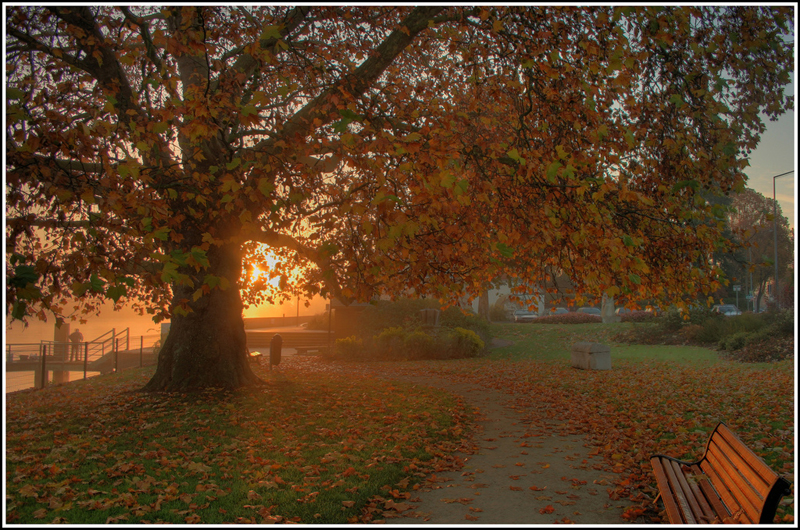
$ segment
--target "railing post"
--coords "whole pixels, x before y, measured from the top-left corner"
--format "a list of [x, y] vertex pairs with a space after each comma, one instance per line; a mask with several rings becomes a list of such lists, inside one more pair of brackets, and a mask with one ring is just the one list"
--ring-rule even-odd
[[143, 367], [143, 336], [140, 336], [140, 368]]
[[119, 371], [118, 368], [118, 361], [119, 345], [119, 341], [118, 339], [113, 342], [112, 343], [112, 347], [114, 350], [114, 371], [115, 373]]
[[87, 377], [88, 359], [88, 342], [84, 342], [84, 381]]
[[42, 389], [46, 388], [47, 380], [46, 361], [47, 349], [46, 345], [41, 345], [43, 346], [42, 350], [41, 361], [41, 387]]

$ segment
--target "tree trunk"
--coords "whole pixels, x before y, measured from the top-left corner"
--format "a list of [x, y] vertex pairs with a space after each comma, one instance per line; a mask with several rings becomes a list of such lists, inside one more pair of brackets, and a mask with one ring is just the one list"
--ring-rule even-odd
[[479, 298], [478, 315], [491, 322], [490, 310], [489, 303], [489, 296], [488, 287], [485, 287], [482, 291]]
[[264, 383], [251, 370], [247, 354], [246, 339], [242, 313], [243, 306], [237, 285], [242, 268], [240, 250], [232, 245], [209, 251], [210, 269], [202, 272], [228, 278], [231, 284], [226, 290], [214, 289], [196, 301], [192, 301], [196, 287], [173, 286], [173, 297], [176, 305], [182, 300], [189, 300], [190, 313], [184, 316], [173, 314], [169, 334], [160, 351], [156, 372], [143, 390], [152, 392], [163, 391], [183, 392], [208, 388], [235, 389]]

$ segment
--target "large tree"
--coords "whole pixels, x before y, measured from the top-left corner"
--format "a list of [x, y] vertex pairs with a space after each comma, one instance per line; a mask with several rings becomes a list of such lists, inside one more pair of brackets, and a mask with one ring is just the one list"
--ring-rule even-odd
[[[759, 113], [775, 117], [793, 105], [782, 92], [793, 66], [790, 9], [765, 7], [285, 7], [88, 7], [26, 6], [7, 9], [7, 310], [16, 318], [65, 314], [71, 299], [88, 312], [103, 298], [133, 304], [173, 323], [148, 390], [180, 390], [209, 386], [235, 387], [259, 383], [246, 363], [242, 306], [298, 292], [364, 300], [380, 293], [431, 295], [455, 302], [504, 273], [541, 286], [549, 275], [566, 273], [580, 292], [641, 299], [659, 297], [681, 303], [683, 294], [713, 293], [719, 272], [708, 257], [721, 247], [725, 213], [703, 199], [704, 193], [726, 194], [744, 185], [743, 160], [764, 129]], [[257, 268], [280, 280], [277, 288], [252, 272]]]

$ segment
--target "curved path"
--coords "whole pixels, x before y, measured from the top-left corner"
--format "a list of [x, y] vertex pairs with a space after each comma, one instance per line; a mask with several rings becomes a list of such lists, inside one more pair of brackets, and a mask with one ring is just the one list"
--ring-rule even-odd
[[441, 473], [427, 478], [417, 497], [411, 499], [412, 509], [404, 512], [401, 517], [388, 519], [388, 524], [552, 524], [556, 523], [601, 524], [626, 524], [620, 514], [632, 503], [624, 499], [612, 500], [608, 493], [614, 474], [606, 471], [601, 459], [591, 456], [582, 436], [553, 434], [559, 430], [548, 424], [526, 425], [524, 412], [514, 407], [512, 395], [466, 383], [449, 381], [443, 377], [382, 373], [376, 375], [406, 382], [412, 385], [425, 385], [443, 389], [463, 397], [464, 402], [477, 408], [481, 412], [475, 441], [479, 448], [477, 454], [461, 455], [466, 464], [461, 471]]

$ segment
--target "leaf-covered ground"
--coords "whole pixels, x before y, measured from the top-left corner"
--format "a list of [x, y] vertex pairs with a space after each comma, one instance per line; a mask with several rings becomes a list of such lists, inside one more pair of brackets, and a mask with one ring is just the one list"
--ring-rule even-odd
[[7, 445], [7, 522], [90, 524], [123, 523], [271, 523], [275, 522], [336, 523], [367, 521], [397, 512], [421, 479], [430, 473], [461, 464], [454, 452], [471, 450], [464, 431], [468, 413], [459, 401], [435, 390], [410, 395], [373, 377], [351, 375], [344, 379], [335, 374], [303, 369], [304, 365], [287, 358], [279, 371], [257, 370], [269, 384], [265, 388], [228, 394], [158, 395], [135, 393], [153, 372], [146, 369], [8, 396], [6, 411]]
[[[393, 363], [339, 363], [298, 356], [285, 358], [278, 371], [258, 370], [270, 384], [262, 389], [236, 393], [187, 396], [148, 395], [130, 392], [144, 383], [150, 372], [137, 371], [7, 397], [7, 523], [45, 523], [168, 522], [177, 523], [360, 522], [386, 520], [410, 508], [422, 478], [433, 472], [460, 467], [460, 454], [471, 452], [470, 421], [473, 415], [459, 400], [436, 390], [407, 393], [401, 383], [386, 383], [394, 374], [437, 374], [510, 393], [531, 421], [552, 419], [563, 434], [584, 434], [617, 478], [609, 494], [632, 502], [624, 517], [631, 521], [661, 521], [652, 502], [657, 493], [648, 455], [660, 452], [687, 459], [699, 458], [711, 429], [723, 420], [774, 469], [794, 483], [794, 361], [746, 364], [726, 360], [707, 349], [676, 346], [612, 346], [612, 371], [579, 371], [569, 367], [569, 344], [578, 340], [608, 340], [611, 328], [595, 324], [571, 326], [499, 326], [500, 338], [514, 343], [479, 359]], [[785, 498], [776, 520], [793, 523], [794, 497]]]

